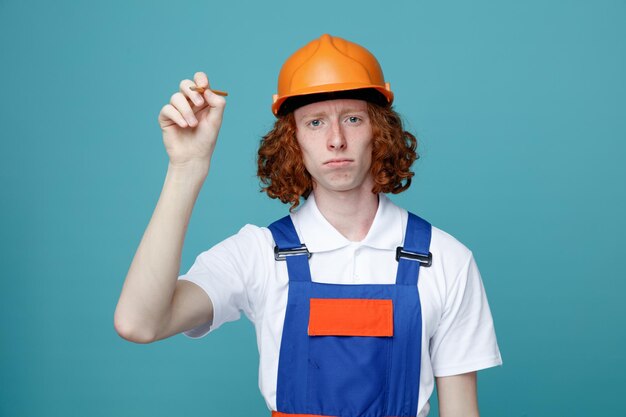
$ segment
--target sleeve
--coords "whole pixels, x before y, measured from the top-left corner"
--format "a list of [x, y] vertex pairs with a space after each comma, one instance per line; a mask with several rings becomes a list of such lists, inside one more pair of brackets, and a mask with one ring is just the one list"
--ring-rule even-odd
[[473, 256], [470, 251], [470, 256], [455, 278], [448, 287], [444, 310], [440, 323], [430, 342], [430, 353], [434, 376], [438, 377], [456, 375], [500, 365], [502, 361], [496, 338], [493, 321], [482, 280], [477, 266]]
[[254, 321], [255, 313], [258, 309], [258, 302], [264, 298], [260, 295], [264, 290], [267, 263], [264, 259], [263, 247], [264, 235], [261, 229], [255, 226], [246, 225], [239, 232], [198, 255], [194, 263], [186, 274], [179, 276], [179, 279], [193, 282], [205, 291], [211, 300], [213, 307], [213, 320], [188, 331], [182, 332], [186, 336], [192, 338], [200, 338], [217, 329], [226, 322], [239, 320], [242, 310], [250, 320]]

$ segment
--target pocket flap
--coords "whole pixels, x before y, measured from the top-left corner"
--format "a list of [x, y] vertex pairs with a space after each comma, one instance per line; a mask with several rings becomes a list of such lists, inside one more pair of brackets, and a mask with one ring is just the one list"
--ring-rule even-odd
[[389, 337], [393, 336], [393, 305], [391, 299], [328, 299], [310, 298], [310, 311], [308, 332], [309, 336], [368, 336]]

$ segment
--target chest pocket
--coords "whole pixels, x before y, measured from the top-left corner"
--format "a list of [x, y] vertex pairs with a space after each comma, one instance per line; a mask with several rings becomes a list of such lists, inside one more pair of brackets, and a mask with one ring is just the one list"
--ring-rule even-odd
[[391, 299], [334, 299], [312, 298], [310, 302], [310, 310], [308, 330], [309, 336], [358, 336], [389, 337], [393, 336], [393, 304]]

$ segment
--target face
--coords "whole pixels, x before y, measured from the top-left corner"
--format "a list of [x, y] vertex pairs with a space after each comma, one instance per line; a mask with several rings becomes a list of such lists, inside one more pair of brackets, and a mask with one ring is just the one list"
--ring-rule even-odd
[[294, 113], [297, 130], [296, 136], [303, 155], [303, 161], [314, 182], [314, 190], [319, 191], [350, 191], [360, 189], [372, 192], [373, 181], [370, 171], [372, 151], [372, 130], [366, 102], [361, 100], [345, 99], [338, 99], [313, 103], [296, 109]]

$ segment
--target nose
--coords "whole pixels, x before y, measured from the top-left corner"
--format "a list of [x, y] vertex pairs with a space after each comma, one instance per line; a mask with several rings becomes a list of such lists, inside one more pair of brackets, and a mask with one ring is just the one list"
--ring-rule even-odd
[[347, 144], [343, 130], [339, 123], [335, 122], [332, 127], [328, 141], [327, 145], [329, 150], [341, 150], [346, 148]]

